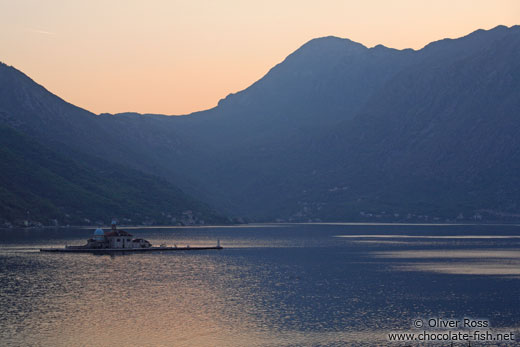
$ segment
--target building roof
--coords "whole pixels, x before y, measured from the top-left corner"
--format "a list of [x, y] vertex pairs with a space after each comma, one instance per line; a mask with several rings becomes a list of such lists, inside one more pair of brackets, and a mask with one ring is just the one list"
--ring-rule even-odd
[[117, 230], [115, 231], [111, 231], [107, 233], [105, 233], [105, 236], [108, 237], [127, 236], [128, 236], [132, 237], [133, 235], [123, 230]]

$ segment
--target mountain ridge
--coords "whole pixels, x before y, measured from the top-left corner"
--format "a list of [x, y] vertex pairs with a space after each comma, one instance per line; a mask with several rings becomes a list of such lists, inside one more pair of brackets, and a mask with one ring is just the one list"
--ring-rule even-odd
[[[324, 37], [307, 42], [246, 89], [227, 96], [214, 108], [176, 117], [134, 113], [93, 115], [86, 110], [67, 108], [61, 104], [41, 103], [43, 116], [36, 114], [30, 104], [25, 105], [22, 97], [6, 107], [11, 100], [0, 84], [0, 114], [15, 114], [21, 110], [37, 118], [64, 116], [73, 111], [67, 130], [57, 124], [36, 121], [37, 127], [26, 128], [11, 121], [11, 125], [55, 148], [67, 143], [77, 150], [163, 178], [205, 201], [226, 214], [262, 221], [355, 220], [417, 220], [426, 216], [431, 220], [452, 220], [461, 215], [494, 218], [500, 214], [516, 214], [520, 204], [520, 195], [514, 187], [520, 169], [509, 160], [516, 157], [520, 144], [510, 138], [517, 126], [518, 63], [520, 27], [514, 26], [474, 32], [461, 38], [435, 41], [418, 50], [397, 50], [379, 45], [369, 48], [347, 39]], [[493, 123], [492, 112], [501, 115], [501, 122]], [[489, 160], [496, 161], [492, 169], [488, 168]], [[483, 216], [483, 210], [498, 212]], [[53, 139], [47, 138], [49, 133], [56, 133]]]
[[[102, 224], [115, 217], [127, 224], [142, 224], [215, 223], [228, 223], [225, 218], [217, 214], [206, 206], [192, 199], [165, 180], [102, 161], [98, 158], [93, 161], [86, 158], [85, 154], [74, 152], [66, 154], [69, 150], [56, 152], [11, 128], [0, 124], [0, 165], [2, 173], [0, 177], [0, 225], [31, 226], [54, 225], [83, 225]], [[185, 213], [189, 209], [189, 215]]]

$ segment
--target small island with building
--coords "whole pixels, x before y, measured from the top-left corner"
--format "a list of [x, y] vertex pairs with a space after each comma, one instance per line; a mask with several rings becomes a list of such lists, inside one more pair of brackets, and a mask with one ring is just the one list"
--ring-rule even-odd
[[87, 240], [87, 244], [79, 246], [66, 246], [63, 248], [43, 248], [39, 250], [42, 252], [60, 252], [93, 253], [133, 252], [162, 251], [202, 250], [222, 249], [219, 239], [216, 246], [196, 247], [191, 247], [188, 245], [184, 247], [170, 246], [163, 245], [159, 246], [154, 246], [147, 240], [140, 238], [133, 238], [133, 235], [124, 230], [117, 229], [117, 223], [113, 219], [110, 231], [106, 232], [102, 228], [97, 228], [94, 232], [93, 237]]

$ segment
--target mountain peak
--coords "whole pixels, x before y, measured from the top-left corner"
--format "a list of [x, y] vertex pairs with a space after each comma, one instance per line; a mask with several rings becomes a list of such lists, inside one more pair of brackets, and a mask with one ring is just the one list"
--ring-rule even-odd
[[357, 55], [365, 52], [369, 49], [361, 44], [348, 39], [331, 36], [325, 36], [327, 37], [316, 38], [309, 41], [288, 56], [281, 65], [290, 62], [291, 65], [301, 67], [302, 64], [307, 66], [315, 64], [322, 64], [326, 61], [336, 60], [351, 56]]
[[368, 48], [363, 45], [346, 38], [341, 38], [334, 36], [328, 36], [312, 39], [303, 45], [297, 50], [292, 54], [304, 54], [315, 53], [322, 54], [351, 53], [360, 52], [365, 50]]
[[489, 30], [481, 29], [476, 30], [465, 36], [458, 38], [447, 38], [432, 42], [426, 45], [421, 51], [427, 51], [433, 49], [448, 49], [448, 47], [456, 47], [460, 50], [467, 50], [473, 47], [477, 48], [484, 44], [486, 40], [495, 40], [505, 35], [512, 33], [519, 32], [520, 26], [517, 25], [509, 27], [503, 25], [499, 25]]

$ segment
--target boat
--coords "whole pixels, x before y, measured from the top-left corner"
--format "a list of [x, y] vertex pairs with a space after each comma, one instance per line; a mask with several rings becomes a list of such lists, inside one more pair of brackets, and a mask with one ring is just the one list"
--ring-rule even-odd
[[87, 240], [87, 244], [79, 246], [66, 246], [62, 248], [41, 248], [39, 252], [74, 253], [96, 253], [100, 254], [113, 253], [137, 253], [159, 251], [183, 251], [206, 250], [219, 250], [223, 249], [218, 239], [216, 246], [192, 246], [178, 247], [177, 245], [169, 246], [163, 244], [159, 246], [154, 246], [147, 240], [140, 238], [133, 238], [133, 235], [123, 230], [117, 229], [117, 222], [113, 219], [110, 232], [105, 232], [102, 228], [97, 228], [94, 232], [93, 237]]

